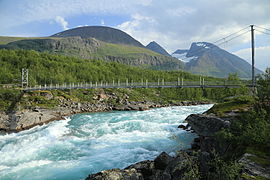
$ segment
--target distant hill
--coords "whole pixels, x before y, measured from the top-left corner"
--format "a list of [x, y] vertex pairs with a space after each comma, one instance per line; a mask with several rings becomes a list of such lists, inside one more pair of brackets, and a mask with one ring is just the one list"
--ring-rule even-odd
[[[205, 42], [197, 42], [193, 43], [188, 51], [184, 50], [185, 51], [179, 51], [175, 54], [182, 53], [182, 58], [178, 58], [184, 62], [185, 62], [185, 69], [190, 72], [197, 74], [219, 77], [227, 77], [229, 73], [237, 73], [239, 77], [244, 78], [251, 78], [251, 65], [247, 62], [239, 57], [224, 50], [213, 44]], [[255, 73], [258, 74], [263, 72], [257, 69], [256, 68]]]
[[[98, 40], [94, 38], [82, 38], [77, 36], [75, 37], [68, 37], [62, 38], [58, 37], [36, 38], [38, 39], [28, 38], [16, 41], [11, 38], [10, 43], [5, 44], [0, 46], [0, 48], [9, 49], [16, 49], [35, 50], [41, 52], [47, 52], [55, 54], [59, 54], [69, 56], [77, 57], [85, 59], [96, 59], [117, 62], [130, 65], [144, 67], [144, 68], [162, 70], [176, 70], [183, 69], [184, 67], [183, 63], [175, 58], [167, 57], [142, 47], [128, 45], [108, 43]], [[2, 42], [6, 41], [5, 38]], [[1, 36], [0, 41], [1, 43]]]
[[157, 43], [154, 41], [150, 42], [146, 47], [146, 48], [158, 53], [163, 55], [171, 57], [171, 55], [162, 47]]
[[110, 28], [112, 27], [98, 26], [83, 26], [85, 27], [80, 27], [68, 30], [54, 34], [52, 37], [69, 37], [78, 36], [82, 38], [94, 38], [105, 42], [117, 44], [122, 44], [136, 46], [140, 47], [144, 47], [140, 42], [136, 40], [132, 37], [126, 33], [118, 29]]

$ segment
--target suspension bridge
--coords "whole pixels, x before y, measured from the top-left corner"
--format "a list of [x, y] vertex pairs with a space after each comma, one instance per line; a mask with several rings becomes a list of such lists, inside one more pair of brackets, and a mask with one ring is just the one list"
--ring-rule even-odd
[[173, 82], [164, 82], [164, 80], [160, 82], [148, 82], [147, 80], [137, 83], [139, 82], [128, 82], [128, 80], [124, 83], [119, 81], [116, 83], [113, 81], [112, 83], [104, 82], [77, 83], [61, 84], [51, 85], [53, 84], [47, 85], [39, 85], [32, 87], [26, 87], [22, 90], [26, 92], [32, 91], [45, 90], [52, 90], [79, 89], [96, 89], [103, 88], [101, 89], [120, 88], [239, 88], [244, 86], [249, 87], [254, 87], [247, 82], [245, 81], [238, 82], [240, 81], [204, 81], [204, 78], [199, 81], [184, 81], [182, 78], [181, 81]]
[[[266, 35], [270, 35], [270, 29], [269, 29], [254, 25], [250, 25], [242, 29], [216, 41], [212, 44], [219, 46], [235, 39], [247, 33], [251, 33], [251, 50], [252, 70], [251, 68], [252, 75], [251, 84], [247, 81], [236, 82], [230, 81], [223, 81], [225, 82], [219, 81], [214, 82], [212, 81], [205, 81], [203, 77], [198, 81], [186, 81], [182, 78], [178, 78], [178, 81], [174, 82], [165, 82], [163, 78], [162, 81], [154, 82], [148, 82], [148, 80], [143, 80], [140, 82], [135, 82], [131, 81], [130, 83], [128, 79], [124, 83], [119, 81], [117, 82], [102, 82], [76, 83], [68, 83], [51, 85], [37, 85], [33, 87], [29, 86], [28, 79], [28, 69], [22, 69], [22, 83], [23, 91], [27, 92], [31, 91], [46, 90], [55, 90], [60, 89], [58, 90], [73, 89], [87, 89], [110, 88], [239, 88], [244, 86], [249, 87], [254, 89], [256, 88], [255, 69], [255, 43], [254, 34], [255, 30]], [[198, 49], [198, 50], [192, 53], [195, 55], [201, 53], [202, 49]], [[206, 51], [208, 51], [216, 47], [211, 47]], [[253, 27], [257, 27], [256, 29]], [[182, 59], [185, 60], [185, 58]]]

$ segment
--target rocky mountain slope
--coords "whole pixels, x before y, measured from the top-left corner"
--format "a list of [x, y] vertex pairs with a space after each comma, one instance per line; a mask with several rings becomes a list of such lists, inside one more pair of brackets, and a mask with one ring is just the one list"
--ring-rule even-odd
[[[237, 73], [239, 77], [244, 78], [251, 78], [251, 65], [247, 62], [239, 57], [224, 50], [213, 44], [205, 42], [197, 42], [192, 44], [189, 50], [180, 50], [173, 53], [173, 57], [178, 57], [181, 61], [185, 62], [185, 69], [190, 72], [198, 74], [213, 76], [218, 77], [227, 77], [229, 73]], [[255, 72], [257, 74], [262, 73], [260, 70], [256, 69]]]
[[171, 55], [162, 47], [156, 42], [154, 41], [150, 42], [146, 47], [146, 48], [158, 53], [163, 55], [171, 57]]
[[54, 37], [30, 39], [24, 39], [16, 41], [11, 42], [0, 46], [0, 48], [9, 49], [16, 49], [35, 50], [41, 52], [47, 52], [57, 54], [82, 58], [87, 59], [97, 59], [117, 62], [121, 63], [135, 66], [139, 66], [151, 69], [164, 70], [176, 70], [183, 69], [183, 63], [175, 58], [164, 56], [160, 54], [154, 52], [145, 48], [129, 45], [118, 44], [108, 43], [98, 40], [94, 38], [84, 38], [76, 36], [77, 37], [63, 37], [65, 38]]

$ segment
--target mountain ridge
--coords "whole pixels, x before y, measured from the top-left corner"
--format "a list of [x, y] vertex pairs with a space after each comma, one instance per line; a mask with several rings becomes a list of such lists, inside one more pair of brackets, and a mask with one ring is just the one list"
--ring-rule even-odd
[[140, 47], [144, 47], [141, 43], [128, 34], [118, 29], [112, 28], [113, 27], [99, 26], [82, 26], [84, 27], [79, 27], [63, 31], [55, 34], [50, 37], [68, 37], [79, 36], [82, 38], [94, 38], [105, 42], [119, 44], [131, 45]]
[[160, 45], [156, 42], [154, 41], [150, 42], [146, 47], [146, 48], [158, 53], [163, 55], [171, 57], [171, 55]]

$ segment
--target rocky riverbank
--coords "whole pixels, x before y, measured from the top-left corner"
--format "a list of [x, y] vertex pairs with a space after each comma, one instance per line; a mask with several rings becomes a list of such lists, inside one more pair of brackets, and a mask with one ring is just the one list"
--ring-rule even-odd
[[231, 156], [232, 151], [237, 151], [237, 147], [233, 147], [230, 141], [225, 142], [217, 140], [216, 136], [221, 130], [230, 129], [233, 121], [237, 121], [239, 115], [238, 111], [231, 111], [226, 113], [223, 117], [219, 117], [211, 113], [197, 114], [193, 114], [187, 117], [186, 120], [188, 124], [184, 129], [193, 130], [199, 137], [195, 138], [190, 150], [180, 150], [175, 157], [170, 156], [164, 152], [162, 153], [152, 161], [146, 160], [132, 165], [121, 170], [119, 169], [106, 170], [95, 174], [89, 175], [85, 180], [141, 180], [145, 179], [150, 180], [164, 180], [197, 179], [249, 179], [249, 177], [256, 179], [255, 176], [259, 176], [265, 179], [270, 179], [270, 166], [266, 167], [258, 164], [251, 160], [250, 156], [256, 156], [249, 154], [245, 154], [240, 158], [238, 158], [238, 163], [240, 167], [234, 169], [235, 173], [231, 175], [217, 168], [224, 168], [220, 157]]
[[[171, 106], [187, 106], [191, 105], [206, 104], [210, 102], [198, 101], [189, 102], [187, 101], [167, 103], [166, 104], [147, 101], [141, 101], [139, 102], [130, 100], [128, 95], [126, 94], [120, 97], [113, 93], [105, 93], [103, 90], [98, 93], [93, 95], [91, 102], [83, 102], [62, 96], [55, 96], [49, 92], [37, 92], [40, 94], [26, 94], [21, 96], [32, 100], [27, 101], [27, 106], [23, 108], [20, 101], [16, 102], [17, 108], [9, 112], [0, 112], [0, 131], [5, 132], [17, 132], [31, 128], [35, 126], [44, 124], [52, 121], [64, 119], [66, 115], [67, 116], [74, 114], [81, 113], [102, 112], [115, 110], [120, 111], [138, 110], [139, 111], [147, 110], [151, 108], [155, 108]], [[39, 97], [39, 101], [43, 100], [57, 102], [57, 106], [52, 108], [46, 108], [39, 106], [35, 105], [35, 101], [36, 97]]]

